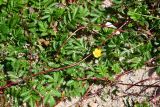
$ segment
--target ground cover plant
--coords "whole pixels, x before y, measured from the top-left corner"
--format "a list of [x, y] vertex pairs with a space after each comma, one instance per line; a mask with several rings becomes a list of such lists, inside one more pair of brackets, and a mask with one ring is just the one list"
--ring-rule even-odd
[[79, 96], [83, 96], [86, 92], [89, 86], [93, 83], [106, 85], [115, 82], [114, 76], [122, 71], [134, 70], [140, 68], [145, 65], [148, 66], [155, 66], [157, 73], [160, 73], [160, 55], [160, 22], [159, 13], [160, 15], [159, 0], [114, 0], [110, 2], [112, 6], [108, 6], [101, 0], [0, 0], [0, 78], [0, 82], [1, 106], [5, 106], [9, 105], [15, 107], [21, 106], [25, 103], [30, 107], [42, 105], [51, 107], [55, 105], [65, 97]]

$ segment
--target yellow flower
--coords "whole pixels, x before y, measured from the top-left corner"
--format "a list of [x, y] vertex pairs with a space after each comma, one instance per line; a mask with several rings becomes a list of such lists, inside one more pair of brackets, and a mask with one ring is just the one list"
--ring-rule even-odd
[[102, 50], [97, 48], [93, 51], [93, 53], [94, 57], [98, 58], [102, 56]]

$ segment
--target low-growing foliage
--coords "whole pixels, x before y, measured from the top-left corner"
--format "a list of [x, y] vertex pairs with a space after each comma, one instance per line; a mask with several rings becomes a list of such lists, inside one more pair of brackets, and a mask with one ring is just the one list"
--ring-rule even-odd
[[[0, 93], [5, 95], [6, 102], [2, 104], [7, 105], [7, 101], [13, 102], [10, 105], [17, 107], [25, 103], [29, 106], [33, 107], [37, 105], [43, 105], [52, 107], [58, 101], [65, 97], [78, 96], [82, 96], [93, 81], [86, 80], [82, 81], [78, 80], [81, 78], [90, 78], [94, 77], [101, 78], [105, 77], [113, 80], [113, 76], [123, 70], [137, 69], [145, 65], [148, 60], [154, 58], [155, 60], [153, 65], [157, 68], [157, 72], [160, 73], [160, 67], [158, 66], [160, 63], [160, 35], [159, 37], [160, 29], [160, 19], [158, 16], [160, 12], [159, 2], [155, 0], [113, 0], [113, 6], [104, 9], [101, 5], [103, 0], [76, 0], [72, 3], [67, 2], [67, 0], [0, 0]], [[105, 24], [108, 22], [113, 23], [115, 27], [110, 27]], [[94, 51], [100, 51], [97, 53]]]

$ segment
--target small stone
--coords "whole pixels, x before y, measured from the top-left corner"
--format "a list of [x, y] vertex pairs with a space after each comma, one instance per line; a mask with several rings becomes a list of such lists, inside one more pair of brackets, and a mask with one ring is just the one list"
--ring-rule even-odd
[[93, 102], [91, 102], [87, 105], [90, 107], [98, 107], [98, 104]]
[[113, 4], [111, 0], [104, 0], [102, 4], [102, 7], [105, 8], [111, 7]]

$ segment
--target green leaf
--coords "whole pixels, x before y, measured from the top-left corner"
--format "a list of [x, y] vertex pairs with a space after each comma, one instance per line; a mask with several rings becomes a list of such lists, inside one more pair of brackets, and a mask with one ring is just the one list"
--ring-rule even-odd
[[26, 95], [28, 96], [25, 96], [23, 100], [24, 102], [28, 102], [31, 98], [33, 96], [30, 95]]
[[57, 97], [61, 97], [61, 93], [60, 92], [56, 90], [52, 90], [53, 95]]
[[49, 94], [45, 95], [44, 100], [44, 104], [47, 104], [49, 101], [51, 96], [52, 95]]
[[3, 23], [1, 24], [0, 22], [0, 32], [3, 34], [9, 34], [10, 31], [9, 26]]
[[53, 97], [50, 97], [49, 103], [50, 107], [53, 107], [55, 104], [56, 103]]
[[72, 21], [71, 14], [72, 13], [68, 12], [68, 17], [69, 21]]
[[74, 84], [74, 80], [69, 80], [71, 81], [68, 81], [66, 85], [69, 86], [73, 85]]
[[116, 73], [120, 73], [121, 71], [121, 69], [118, 63], [114, 64], [113, 63], [112, 70]]
[[27, 91], [26, 91], [21, 94], [21, 96], [28, 96], [30, 94], [31, 90]]
[[52, 107], [54, 104], [55, 106], [55, 101], [53, 97], [52, 97], [50, 93], [49, 93], [45, 96], [44, 100], [44, 104], [48, 104]]
[[73, 12], [74, 10], [72, 17], [72, 19], [75, 19], [76, 17], [76, 15], [78, 11], [78, 7], [74, 7], [74, 8]]
[[0, 5], [2, 5], [4, 1], [5, 0], [0, 0]]

